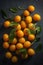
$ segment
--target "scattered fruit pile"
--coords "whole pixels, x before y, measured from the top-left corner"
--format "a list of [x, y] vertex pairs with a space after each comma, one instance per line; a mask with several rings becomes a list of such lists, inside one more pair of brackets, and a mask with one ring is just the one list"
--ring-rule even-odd
[[[25, 11], [24, 9], [22, 16], [18, 15], [17, 15], [12, 19], [14, 20], [7, 20], [4, 22], [4, 26], [6, 29], [10, 27], [12, 28], [12, 29], [9, 34], [5, 33], [4, 35], [3, 33], [3, 40], [4, 40], [3, 44], [3, 48], [7, 49], [9, 50], [5, 53], [5, 57], [9, 59], [11, 59], [12, 62], [17, 62], [18, 60], [18, 56], [19, 54], [21, 58], [24, 59], [28, 58], [28, 56], [32, 56], [36, 53], [35, 50], [30, 46], [34, 45], [31, 43], [35, 42], [33, 41], [36, 40], [36, 36], [39, 34], [40, 30], [40, 26], [37, 26], [37, 21], [38, 23], [41, 19], [41, 16], [37, 13], [35, 13], [35, 14], [31, 16], [31, 13], [35, 11], [35, 7], [32, 5], [28, 6], [28, 7]], [[13, 57], [12, 52], [15, 53]], [[16, 57], [16, 55], [17, 55], [17, 56]]]

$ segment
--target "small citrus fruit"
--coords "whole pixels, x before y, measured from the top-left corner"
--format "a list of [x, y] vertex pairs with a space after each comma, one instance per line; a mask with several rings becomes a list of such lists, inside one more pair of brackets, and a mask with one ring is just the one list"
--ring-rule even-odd
[[9, 39], [9, 35], [8, 34], [4, 34], [3, 36], [3, 40], [7, 42]]
[[25, 19], [25, 20], [27, 24], [32, 22], [32, 17], [31, 16], [27, 16]]
[[10, 52], [6, 52], [5, 57], [9, 59], [13, 56], [12, 55]]
[[15, 15], [14, 21], [16, 22], [20, 22], [21, 20], [21, 16], [17, 15], [16, 17]]
[[35, 40], [35, 35], [33, 34], [29, 34], [28, 36], [28, 40], [31, 41]]
[[11, 60], [12, 60], [13, 63], [16, 63], [18, 60], [17, 56], [13, 56]]
[[17, 42], [17, 38], [14, 38], [12, 42], [12, 44], [16, 44]]
[[25, 41], [25, 37], [24, 39], [23, 37], [19, 39], [20, 44], [21, 43], [24, 43]]
[[28, 35], [28, 31], [27, 33], [28, 29], [29, 28], [25, 28], [24, 31], [24, 35]]
[[18, 26], [17, 25], [16, 29], [19, 30], [21, 29], [21, 25], [19, 23]]
[[26, 48], [30, 47], [31, 46], [31, 42], [29, 41], [25, 41], [24, 46]]
[[21, 21], [21, 27], [22, 29], [26, 28], [26, 24], [25, 21]]
[[10, 51], [15, 51], [16, 47], [15, 45], [10, 45], [10, 49], [9, 47]]
[[41, 16], [38, 14], [34, 14], [33, 16], [33, 20], [36, 21], [40, 21], [41, 20]]
[[32, 56], [36, 53], [35, 52], [31, 47], [29, 50], [28, 48], [28, 53], [31, 57]]
[[31, 6], [28, 6], [28, 10], [31, 12], [35, 11], [35, 7], [33, 5], [29, 5]]
[[30, 15], [30, 12], [27, 10], [26, 9], [23, 13], [24, 16], [26, 16]]
[[31, 24], [28, 24], [28, 28], [31, 30], [35, 30], [35, 25], [33, 23], [29, 23]]
[[8, 47], [9, 49], [9, 43], [8, 42], [4, 42], [3, 44], [3, 48], [7, 49]]
[[4, 27], [7, 28], [10, 26], [10, 21], [5, 21], [4, 23]]
[[17, 43], [16, 48], [19, 49], [23, 48], [23, 45], [21, 43]]
[[22, 30], [18, 30], [17, 33], [16, 33], [19, 38], [24, 36], [24, 34]]

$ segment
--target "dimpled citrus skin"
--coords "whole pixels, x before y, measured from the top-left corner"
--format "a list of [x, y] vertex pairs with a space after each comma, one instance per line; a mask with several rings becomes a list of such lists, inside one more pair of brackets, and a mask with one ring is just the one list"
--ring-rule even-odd
[[9, 35], [5, 33], [4, 35], [3, 33], [3, 39], [6, 43], [9, 39]]
[[23, 48], [23, 45], [21, 43], [17, 43], [16, 48], [19, 49]]
[[28, 32], [28, 28], [25, 28], [23, 32], [25, 33], [23, 34], [27, 36], [28, 35], [27, 30]]
[[9, 52], [6, 52], [5, 55], [6, 58], [10, 59], [12, 56], [13, 55]]
[[21, 27], [22, 29], [26, 28], [26, 24], [25, 21], [21, 21]]
[[41, 20], [41, 16], [40, 15], [36, 13], [36, 14], [33, 15], [33, 20], [36, 21], [40, 21]]
[[25, 19], [25, 20], [27, 24], [32, 22], [32, 17], [31, 16], [27, 16]]
[[15, 51], [16, 47], [15, 45], [10, 45], [10, 49], [9, 47], [10, 51]]
[[31, 12], [35, 11], [35, 7], [33, 5], [29, 5], [31, 6], [28, 6], [28, 10]]
[[21, 16], [18, 15], [14, 17], [14, 21], [16, 22], [20, 22], [21, 20]]
[[29, 34], [28, 37], [29, 42], [30, 41], [34, 41], [35, 39], [35, 35], [33, 34]]
[[[33, 48], [33, 44], [32, 44], [35, 41], [37, 35], [39, 35], [39, 34], [35, 34], [35, 30], [36, 30], [36, 28], [39, 26], [37, 25], [38, 21], [41, 21], [41, 17], [40, 14], [34, 12], [35, 11], [35, 6], [34, 5], [30, 5], [25, 10], [24, 9], [22, 10], [23, 12], [22, 12], [22, 15], [21, 12], [19, 12], [19, 9], [22, 9], [21, 7], [20, 8], [18, 7], [19, 8], [17, 13], [13, 13], [14, 16], [13, 18], [12, 17], [10, 18], [8, 17], [8, 19], [6, 19], [3, 25], [5, 27], [5, 30], [9, 29], [9, 31], [8, 32], [6, 31], [5, 32], [7, 32], [7, 33], [4, 33], [4, 31], [3, 32], [4, 34], [3, 34], [3, 49], [5, 49], [6, 50], [5, 56], [8, 60], [11, 60], [11, 61], [14, 64], [15, 63], [15, 65], [16, 65], [16, 63], [19, 63], [17, 62], [19, 60], [19, 56], [21, 60], [24, 60], [27, 59], [28, 57], [31, 57], [36, 54], [36, 50], [34, 50], [34, 48]], [[17, 14], [18, 13], [18, 15]], [[20, 14], [20, 15], [19, 15]], [[15, 15], [16, 15], [16, 16]], [[8, 33], [8, 34], [7, 34]]]
[[14, 38], [12, 42], [12, 44], [16, 44], [17, 42], [17, 38]]
[[3, 48], [8, 49], [9, 47], [9, 43], [8, 42], [4, 42], [3, 44]]
[[18, 26], [17, 25], [16, 30], [20, 30], [21, 29], [21, 25], [19, 23]]
[[24, 10], [23, 15], [26, 16], [30, 15], [30, 12], [28, 10]]
[[18, 30], [16, 33], [19, 38], [24, 36], [24, 34], [22, 30]]
[[28, 54], [31, 56], [33, 56], [35, 53], [34, 49], [30, 48], [29, 50], [28, 48]]
[[19, 39], [20, 44], [21, 43], [24, 43], [25, 41], [25, 37], [24, 39], [23, 37]]
[[35, 30], [35, 25], [33, 23], [29, 23], [31, 24], [28, 24], [28, 28], [31, 30]]
[[13, 56], [11, 60], [13, 63], [16, 63], [18, 60], [17, 56]]
[[24, 46], [25, 48], [29, 48], [31, 46], [31, 42], [29, 41], [25, 41]]
[[4, 24], [5, 29], [6, 28], [10, 27], [10, 23], [11, 25], [10, 21], [5, 21]]

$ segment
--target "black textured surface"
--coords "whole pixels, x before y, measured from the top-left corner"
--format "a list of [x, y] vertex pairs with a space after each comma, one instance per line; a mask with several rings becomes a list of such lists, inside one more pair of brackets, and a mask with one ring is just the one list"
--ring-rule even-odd
[[[14, 7], [20, 6], [20, 5], [24, 7], [25, 8], [27, 8], [27, 6], [33, 4], [36, 8], [36, 10], [32, 15], [35, 13], [40, 13], [40, 14], [42, 18], [40, 22], [38, 24], [41, 26], [42, 30], [40, 35], [41, 39], [39, 42], [42, 44], [42, 50], [43, 48], [43, 0], [37, 0], [39, 1], [33, 0], [0, 0], [0, 11], [2, 9], [6, 11], [7, 12], [9, 17], [13, 15], [12, 13], [8, 11], [9, 8]], [[9, 29], [5, 29], [2, 25], [4, 21], [5, 20], [1, 18], [1, 12], [0, 15], [0, 65], [43, 65], [43, 52], [41, 51], [37, 54], [31, 58], [27, 58], [29, 59], [23, 61], [19, 61], [17, 64], [13, 64], [10, 60], [6, 59], [5, 59], [4, 55], [6, 50], [3, 49], [2, 44], [2, 37], [3, 33], [8, 33], [9, 31]], [[20, 11], [16, 14], [21, 14], [23, 10], [21, 11]], [[33, 46], [37, 46], [37, 42], [36, 44]], [[20, 58], [20, 60], [21, 60], [21, 59]]]

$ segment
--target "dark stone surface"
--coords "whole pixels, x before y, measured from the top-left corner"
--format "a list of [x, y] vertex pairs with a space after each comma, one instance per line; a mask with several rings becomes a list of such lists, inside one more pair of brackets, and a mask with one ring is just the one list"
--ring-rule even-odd
[[[0, 11], [1, 9], [5, 10], [8, 14], [6, 14], [10, 17], [13, 15], [15, 15], [8, 11], [9, 8], [14, 7], [20, 6], [20, 5], [24, 7], [25, 8], [27, 8], [27, 6], [32, 4], [36, 7], [36, 11], [35, 12], [34, 11], [32, 15], [35, 13], [40, 13], [40, 14], [42, 18], [40, 22], [37, 23], [41, 26], [42, 30], [41, 34], [40, 35], [41, 38], [40, 43], [42, 43], [42, 50], [43, 48], [43, 0], [37, 0], [39, 1], [33, 0], [0, 0]], [[15, 64], [11, 63], [11, 61], [5, 58], [4, 55], [6, 51], [6, 50], [3, 49], [2, 44], [2, 37], [3, 33], [7, 33], [5, 32], [9, 33], [9, 29], [5, 29], [2, 25], [4, 21], [4, 19], [2, 19], [1, 14], [0, 12], [0, 65], [43, 65], [43, 52], [41, 51], [37, 54], [31, 58], [27, 58], [29, 59], [22, 61], [24, 60], [17, 62], [19, 63]], [[22, 14], [23, 9], [22, 11], [20, 11], [16, 14]], [[36, 46], [38, 44], [36, 43], [34, 46]], [[21, 60], [21, 59], [20, 58], [20, 60]]]

